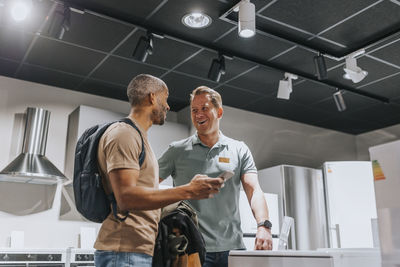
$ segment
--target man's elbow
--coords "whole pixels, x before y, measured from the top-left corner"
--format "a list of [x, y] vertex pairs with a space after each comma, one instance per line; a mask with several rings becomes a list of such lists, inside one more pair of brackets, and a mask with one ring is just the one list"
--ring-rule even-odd
[[121, 211], [128, 211], [134, 208], [131, 204], [132, 204], [132, 197], [130, 193], [128, 192], [121, 192], [117, 197], [116, 195], [116, 200], [118, 208]]

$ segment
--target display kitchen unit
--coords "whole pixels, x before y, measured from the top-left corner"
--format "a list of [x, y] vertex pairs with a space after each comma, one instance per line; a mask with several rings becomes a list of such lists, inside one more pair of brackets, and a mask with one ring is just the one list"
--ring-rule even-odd
[[[400, 223], [398, 208], [399, 171], [397, 167], [400, 135], [400, 5], [398, 0], [309, 1], [211, 0], [88, 1], [82, 0], [0, 0], [0, 266], [38, 266], [49, 263], [59, 266], [93, 265], [93, 242], [101, 225], [83, 219], [75, 208], [72, 184], [75, 143], [84, 130], [93, 125], [127, 116], [130, 111], [126, 90], [132, 78], [141, 73], [151, 74], [162, 79], [168, 85], [170, 110], [164, 126], [152, 126], [148, 134], [155, 154], [158, 158], [171, 142], [189, 137], [197, 131], [191, 120], [190, 92], [198, 86], [208, 86], [221, 94], [223, 103], [223, 113], [219, 127], [224, 135], [244, 142], [250, 149], [258, 170], [258, 179], [268, 201], [274, 239], [273, 251], [253, 252], [253, 244], [257, 228], [243, 190], [239, 206], [247, 251], [231, 251], [230, 266], [314, 266], [378, 266], [391, 267], [399, 265], [400, 249], [396, 228]], [[291, 224], [287, 237], [281, 226]], [[173, 186], [170, 178], [162, 186]]]

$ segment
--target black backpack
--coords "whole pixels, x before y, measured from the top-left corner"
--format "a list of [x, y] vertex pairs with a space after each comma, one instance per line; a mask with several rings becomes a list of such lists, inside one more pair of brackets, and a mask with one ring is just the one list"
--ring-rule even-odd
[[117, 215], [117, 207], [115, 198], [113, 193], [107, 195], [104, 190], [101, 177], [99, 173], [97, 158], [99, 140], [103, 134], [110, 125], [117, 122], [123, 122], [130, 125], [139, 132], [142, 142], [142, 150], [139, 156], [139, 165], [142, 166], [145, 156], [145, 149], [142, 134], [134, 123], [128, 118], [124, 118], [116, 121], [94, 126], [86, 130], [79, 139], [76, 145], [73, 184], [75, 202], [77, 210], [88, 220], [99, 223], [103, 222], [112, 211], [114, 215], [118, 220], [123, 221], [127, 218], [127, 214], [124, 218]]

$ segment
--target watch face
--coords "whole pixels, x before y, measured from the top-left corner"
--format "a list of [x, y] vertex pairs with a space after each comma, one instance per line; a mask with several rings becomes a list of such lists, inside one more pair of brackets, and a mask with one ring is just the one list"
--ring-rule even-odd
[[271, 228], [272, 227], [272, 223], [268, 220], [264, 221], [264, 226], [268, 228]]
[[265, 221], [258, 224], [258, 226], [263, 226], [267, 228], [272, 228], [272, 224], [269, 220], [265, 220]]

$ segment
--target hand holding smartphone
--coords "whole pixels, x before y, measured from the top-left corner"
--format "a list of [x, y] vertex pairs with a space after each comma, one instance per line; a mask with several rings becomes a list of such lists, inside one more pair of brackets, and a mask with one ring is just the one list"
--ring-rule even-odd
[[235, 172], [229, 171], [225, 171], [218, 176], [219, 177], [221, 178], [224, 179], [224, 183], [225, 182], [231, 178], [233, 177], [234, 173]]

